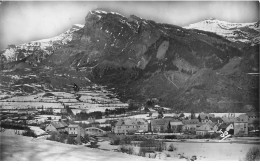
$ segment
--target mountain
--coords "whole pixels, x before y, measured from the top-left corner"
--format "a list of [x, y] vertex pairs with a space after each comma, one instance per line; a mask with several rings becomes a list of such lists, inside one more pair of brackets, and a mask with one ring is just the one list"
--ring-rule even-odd
[[[89, 12], [85, 19], [85, 27], [79, 26], [62, 35], [61, 39], [42, 40], [34, 43], [47, 43], [51, 46], [38, 46], [38, 51], [25, 51], [15, 50], [14, 57], [8, 58], [5, 50], [1, 55], [1, 78], [4, 79], [1, 85], [7, 90], [15, 91], [14, 86], [33, 83], [37, 90], [30, 88], [31, 92], [50, 90], [62, 90], [68, 88], [69, 84], [77, 83], [81, 87], [94, 83], [104, 85], [116, 92], [122, 101], [127, 101], [131, 99], [145, 103], [149, 99], [157, 99], [159, 104], [180, 111], [211, 112], [244, 111], [246, 106], [258, 107], [259, 96], [258, 91], [259, 77], [251, 74], [259, 72], [258, 53], [258, 44], [245, 43], [235, 37], [235, 42], [231, 39], [212, 31], [204, 31], [196, 29], [183, 28], [179, 26], [154, 22], [133, 15], [126, 17], [118, 13], [95, 10]], [[36, 76], [32, 79], [27, 77], [29, 72]], [[251, 28], [251, 25], [242, 25], [244, 27]], [[242, 24], [235, 27], [241, 29]], [[46, 52], [47, 47], [49, 47], [51, 51]], [[49, 40], [54, 40], [52, 45]], [[41, 88], [36, 86], [40, 83]], [[27, 89], [22, 88], [25, 93]]]
[[196, 29], [215, 33], [219, 35], [224, 37], [233, 42], [237, 42], [237, 41], [254, 44], [259, 44], [260, 39], [260, 35], [259, 20], [258, 22], [250, 23], [232, 23], [224, 21], [217, 20], [217, 19], [212, 18], [210, 19], [204, 20], [197, 23], [191, 24], [183, 28], [190, 29]]

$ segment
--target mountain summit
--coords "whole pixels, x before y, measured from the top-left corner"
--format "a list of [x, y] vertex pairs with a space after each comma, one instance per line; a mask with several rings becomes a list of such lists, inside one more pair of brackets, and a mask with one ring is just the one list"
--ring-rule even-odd
[[221, 21], [214, 18], [210, 18], [210, 19], [202, 21], [197, 23], [191, 24], [183, 28], [191, 29], [195, 29], [212, 32], [224, 37], [233, 42], [237, 42], [238, 41], [242, 42], [255, 44], [259, 44], [260, 38], [260, 33], [259, 22], [249, 23], [232, 23], [224, 21]]
[[[212, 112], [243, 111], [245, 105], [258, 106], [258, 78], [248, 73], [258, 73], [258, 44], [254, 40], [255, 34], [258, 29], [253, 24], [234, 24], [216, 20], [206, 20], [184, 28], [175, 25], [165, 24], [143, 19], [133, 15], [128, 18], [118, 13], [99, 10], [89, 11], [85, 19], [85, 26], [78, 25], [61, 35], [48, 40], [35, 41], [29, 44], [40, 44], [37, 49], [10, 47], [1, 54], [1, 70], [8, 70], [14, 73], [25, 69], [40, 72], [42, 76], [36, 75], [41, 80], [35, 80], [46, 87], [57, 90], [66, 88], [69, 77], [78, 74], [77, 78], [70, 78], [74, 82], [80, 81], [81, 85], [88, 85], [84, 79], [90, 79], [92, 83], [102, 84], [114, 90], [123, 102], [132, 99], [142, 102], [154, 98], [158, 99], [160, 105], [171, 107], [177, 110], [188, 111], [192, 110], [197, 111]], [[16, 85], [9, 83], [7, 88]], [[236, 32], [239, 36], [231, 37]], [[6, 72], [1, 75], [7, 77]], [[59, 78], [55, 75], [59, 72]], [[243, 39], [247, 39], [245, 43]], [[9, 51], [9, 55], [5, 54]]]

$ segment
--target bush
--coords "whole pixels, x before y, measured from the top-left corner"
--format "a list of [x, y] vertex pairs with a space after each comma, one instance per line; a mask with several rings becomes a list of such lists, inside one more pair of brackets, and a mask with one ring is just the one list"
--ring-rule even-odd
[[178, 148], [174, 147], [175, 146], [171, 143], [168, 148], [168, 151], [176, 151], [177, 149]]
[[208, 139], [211, 137], [209, 133], [208, 133], [204, 135], [203, 138]]
[[74, 138], [70, 136], [69, 136], [67, 140], [67, 144], [76, 144], [76, 142]]
[[203, 139], [203, 136], [202, 135], [198, 135], [197, 134], [196, 139]]
[[119, 151], [124, 152], [122, 153], [133, 154], [133, 147], [132, 146], [122, 145], [119, 147]]
[[166, 147], [165, 143], [161, 141], [157, 141], [153, 139], [147, 139], [149, 140], [142, 141], [140, 144], [140, 148], [143, 148], [143, 150], [154, 151], [158, 151], [160, 152], [166, 149], [165, 147]]
[[110, 144], [113, 145], [119, 145], [120, 143], [120, 138], [118, 137], [114, 137], [116, 138], [112, 138]]
[[252, 147], [254, 148], [250, 148], [246, 155], [246, 156], [245, 160], [248, 161], [260, 161], [260, 148], [258, 147]]
[[21, 134], [24, 136], [28, 136], [36, 138], [38, 136], [34, 133], [35, 132], [31, 130], [27, 130]]
[[166, 139], [176, 139], [178, 138], [174, 135], [169, 135], [171, 136], [166, 135], [165, 138]]

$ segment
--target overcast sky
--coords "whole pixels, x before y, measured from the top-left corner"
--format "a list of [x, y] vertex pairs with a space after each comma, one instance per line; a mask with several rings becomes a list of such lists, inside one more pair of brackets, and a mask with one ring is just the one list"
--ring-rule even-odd
[[0, 5], [0, 50], [11, 44], [20, 44], [35, 40], [47, 38], [55, 36], [67, 30], [74, 24], [84, 24], [85, 17], [89, 11], [99, 8], [102, 8], [109, 11], [116, 11], [127, 17], [132, 14], [139, 16], [145, 19], [151, 19], [157, 22], [173, 24], [183, 26], [208, 18], [213, 17], [217, 19], [232, 22], [254, 22], [258, 21], [259, 15], [259, 3], [256, 1], [246, 2], [241, 1], [235, 2], [236, 1], [227, 2], [229, 1], [214, 2], [210, 1], [194, 2], [196, 1], [188, 2], [179, 2], [175, 1], [161, 2], [143, 2], [133, 1], [129, 2], [125, 1], [121, 2], [116, 1], [108, 2], [90, 2], [86, 1], [78, 2], [54, 2], [47, 1], [43, 2], [2, 2]]

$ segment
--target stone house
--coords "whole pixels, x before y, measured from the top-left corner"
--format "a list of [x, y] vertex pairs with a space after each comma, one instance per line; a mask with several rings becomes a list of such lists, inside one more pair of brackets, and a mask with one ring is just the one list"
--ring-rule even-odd
[[126, 119], [122, 119], [118, 120], [118, 121], [113, 128], [112, 132], [113, 131], [116, 134], [131, 134], [137, 132], [148, 132], [149, 125], [147, 121], [145, 119], [135, 118], [128, 118]]
[[45, 131], [48, 132], [56, 132], [63, 133], [68, 132], [68, 126], [65, 122], [61, 121], [52, 121], [51, 123], [46, 126]]

